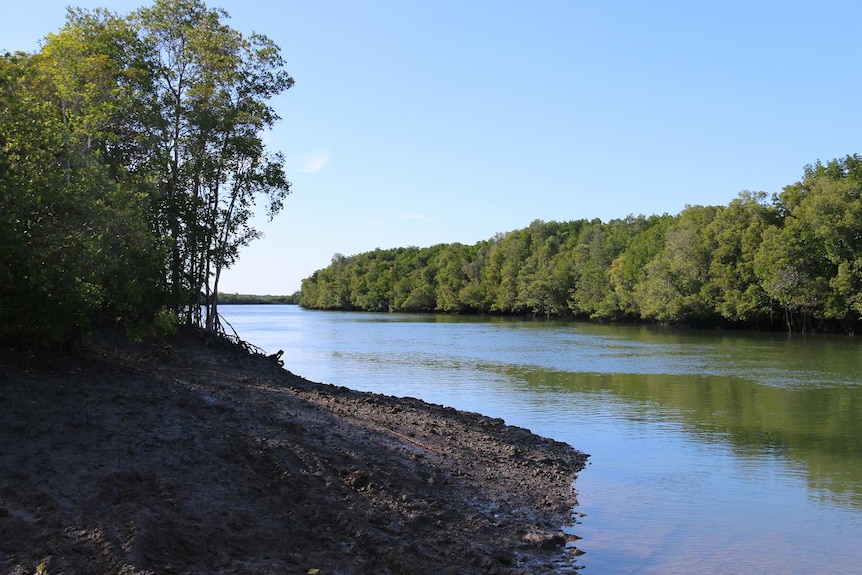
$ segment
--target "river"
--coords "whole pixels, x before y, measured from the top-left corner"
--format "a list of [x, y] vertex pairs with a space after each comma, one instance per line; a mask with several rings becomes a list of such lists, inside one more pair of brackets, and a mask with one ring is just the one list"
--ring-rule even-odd
[[578, 523], [569, 529], [583, 538], [577, 546], [587, 553], [577, 559], [585, 575], [714, 573], [741, 574], [857, 574], [862, 565], [862, 340], [841, 336], [795, 336], [662, 328], [651, 326], [609, 326], [558, 320], [308, 311], [295, 306], [221, 306], [221, 313], [244, 339], [270, 352], [284, 350], [285, 369], [312, 380], [397, 396], [410, 396], [495, 417], [569, 444], [592, 456], [575, 483], [579, 498]]

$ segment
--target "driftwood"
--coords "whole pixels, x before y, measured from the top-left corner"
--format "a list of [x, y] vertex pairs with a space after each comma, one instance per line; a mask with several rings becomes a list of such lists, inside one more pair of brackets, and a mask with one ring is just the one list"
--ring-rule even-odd
[[284, 362], [281, 358], [283, 354], [283, 350], [279, 350], [278, 352], [267, 356], [267, 358], [274, 361], [281, 367], [283, 367], [284, 363]]

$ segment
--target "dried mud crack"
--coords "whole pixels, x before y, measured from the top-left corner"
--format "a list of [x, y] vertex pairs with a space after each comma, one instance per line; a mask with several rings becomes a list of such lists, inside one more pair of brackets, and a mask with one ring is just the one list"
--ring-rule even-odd
[[588, 457], [569, 446], [489, 418], [407, 398], [381, 396], [308, 381], [238, 348], [186, 332], [163, 344], [128, 345], [117, 334], [94, 338], [77, 357], [21, 357], [10, 350], [0, 351], [0, 573], [30, 575], [44, 562], [50, 575], [86, 573], [153, 574], [169, 573], [282, 574], [382, 574], [563, 573], [577, 570], [575, 548], [560, 529], [571, 522], [575, 495], [571, 484]]

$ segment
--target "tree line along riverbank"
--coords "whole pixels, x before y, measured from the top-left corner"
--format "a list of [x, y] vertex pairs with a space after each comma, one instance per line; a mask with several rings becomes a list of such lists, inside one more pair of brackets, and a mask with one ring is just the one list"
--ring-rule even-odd
[[[263, 134], [279, 119], [270, 101], [294, 86], [277, 46], [263, 34], [244, 35], [226, 25], [227, 13], [198, 1], [154, 3], [124, 16], [105, 10], [70, 9], [64, 27], [44, 38], [38, 51], [7, 53], [0, 57], [0, 249], [0, 343], [30, 347], [70, 345], [96, 323], [119, 322], [142, 335], [169, 331], [178, 324], [194, 324], [219, 333], [219, 281], [223, 270], [238, 260], [241, 249], [261, 235], [252, 225], [256, 201], [274, 217], [290, 192], [282, 155], [266, 150]], [[725, 206], [689, 206], [677, 215], [632, 216], [614, 220], [541, 221], [478, 243], [384, 249], [348, 256], [336, 254], [330, 264], [304, 280], [299, 301], [307, 308], [424, 312], [525, 314], [779, 329], [857, 332], [862, 324], [862, 157], [856, 154], [805, 167], [802, 178], [771, 197], [759, 192], [745, 192]]]
[[294, 86], [277, 45], [260, 33], [243, 34], [228, 25], [228, 13], [198, 0], [157, 0], [126, 15], [103, 9], [69, 8], [64, 26], [41, 40], [38, 51], [0, 54], [0, 246], [0, 343], [30, 348], [74, 345], [94, 324], [118, 322], [140, 335], [169, 332], [179, 324], [197, 325], [215, 333], [222, 331], [217, 307], [221, 272], [236, 261], [242, 248], [262, 235], [252, 224], [256, 204], [275, 217], [290, 191], [281, 153], [268, 151], [263, 135], [280, 119], [270, 101]]
[[743, 192], [726, 206], [689, 206], [677, 215], [631, 216], [617, 220], [535, 221], [527, 227], [467, 246], [458, 243], [376, 250], [349, 256], [336, 254], [329, 265], [303, 280], [299, 304], [312, 309], [424, 312], [525, 314], [619, 321], [644, 321], [775, 330], [857, 332], [862, 322], [862, 155], [851, 156], [805, 167], [802, 179], [777, 194]]

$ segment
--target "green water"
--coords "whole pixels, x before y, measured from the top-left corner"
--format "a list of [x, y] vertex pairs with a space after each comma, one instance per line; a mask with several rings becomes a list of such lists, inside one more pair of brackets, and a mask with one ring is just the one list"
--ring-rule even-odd
[[310, 379], [394, 395], [406, 395], [494, 416], [568, 443], [592, 456], [576, 483], [582, 517], [569, 529], [583, 538], [577, 545], [587, 552], [576, 562], [587, 573], [859, 573], [862, 559], [862, 339], [843, 337], [802, 337], [506, 319], [313, 312], [289, 306], [229, 306], [222, 311], [243, 337], [272, 352], [283, 348], [286, 368]]

